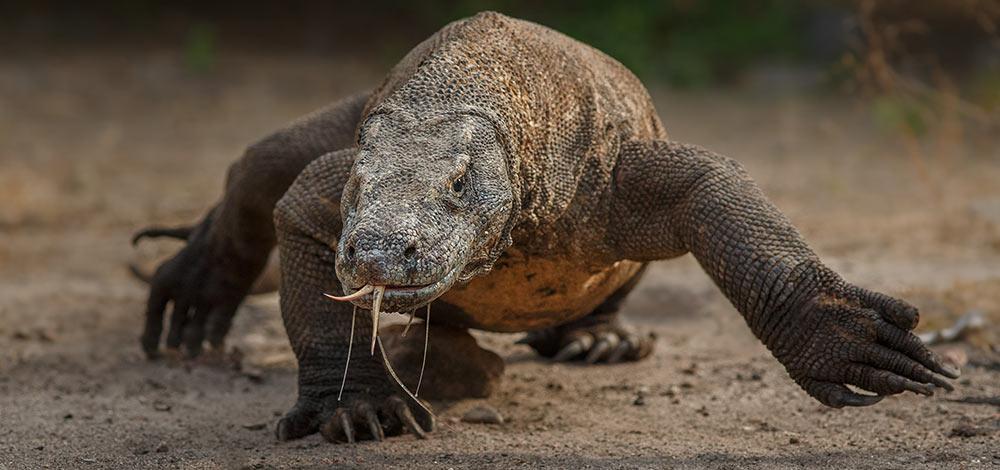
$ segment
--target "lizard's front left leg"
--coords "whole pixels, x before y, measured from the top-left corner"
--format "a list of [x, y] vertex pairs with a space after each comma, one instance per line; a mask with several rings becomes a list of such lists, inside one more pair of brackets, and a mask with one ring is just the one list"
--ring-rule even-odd
[[[918, 322], [917, 309], [900, 300], [850, 284], [823, 264], [785, 217], [767, 199], [737, 162], [694, 146], [662, 141], [624, 143], [615, 176], [611, 203], [608, 248], [622, 258], [643, 261], [671, 258], [690, 251], [745, 319], [753, 332], [771, 351], [801, 387], [820, 402], [832, 407], [872, 405], [885, 396], [910, 391], [930, 396], [936, 386], [948, 390], [953, 387], [940, 376], [956, 378], [959, 372], [945, 365], [910, 332]], [[863, 388], [875, 395], [855, 393], [847, 385]]]
[[282, 318], [299, 366], [298, 379], [299, 395], [295, 405], [278, 424], [276, 434], [279, 440], [295, 439], [319, 431], [330, 442], [351, 442], [362, 439], [379, 439], [409, 431], [422, 438], [433, 426], [433, 418], [425, 409], [399, 390], [386, 373], [381, 360], [381, 345], [371, 354], [369, 346], [373, 325], [368, 315], [357, 314], [350, 304], [330, 301], [323, 293], [338, 293], [342, 290], [335, 271], [336, 245], [341, 230], [340, 195], [349, 172], [351, 158], [334, 155], [321, 158], [309, 165], [278, 204], [275, 215], [283, 281], [280, 290]]

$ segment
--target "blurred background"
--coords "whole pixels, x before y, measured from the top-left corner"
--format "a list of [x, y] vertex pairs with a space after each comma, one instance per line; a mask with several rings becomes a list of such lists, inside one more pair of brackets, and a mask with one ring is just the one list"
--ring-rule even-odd
[[[828, 414], [797, 390], [690, 257], [654, 266], [626, 307], [628, 317], [661, 335], [660, 350], [652, 361], [602, 373], [550, 367], [498, 334], [479, 338], [508, 358], [508, 378], [499, 399], [491, 401], [513, 424], [492, 430], [450, 421], [445, 408], [439, 440], [395, 450], [419, 463], [478, 462], [465, 443], [506, 453], [514, 441], [529, 459], [562, 455], [545, 445], [549, 436], [586, 462], [606, 467], [608, 456], [702, 459], [707, 452], [738, 467], [749, 452], [781, 463], [791, 439], [809, 439], [810, 449], [848, 457], [886, 451], [923, 461], [905, 437], [947, 449], [938, 462], [969, 462], [996, 437], [1000, 365], [1000, 2], [993, 0], [642, 0], [630, 1], [426, 0], [238, 2], [131, 0], [92, 2], [8, 0], [0, 3], [0, 408], [13, 429], [33, 431], [0, 434], [0, 466], [36, 461], [63, 467], [125, 455], [117, 464], [247, 464], [263, 448], [271, 458], [338, 458], [319, 448], [278, 447], [266, 431], [294, 400], [294, 364], [273, 297], [250, 300], [239, 315], [229, 343], [240, 352], [226, 373], [144, 362], [137, 345], [147, 289], [128, 275], [127, 263], [157, 259], [179, 248], [172, 243], [128, 247], [130, 233], [146, 224], [183, 224], [199, 219], [220, 195], [226, 168], [250, 144], [297, 117], [347, 94], [372, 88], [409, 49], [448, 22], [488, 9], [539, 22], [601, 49], [629, 67], [648, 85], [672, 139], [696, 143], [740, 160], [824, 259], [849, 280], [908, 300], [922, 308], [920, 331], [933, 331], [975, 311], [987, 318], [987, 327], [940, 350], [968, 371], [957, 397], [979, 405], [901, 399], [867, 412]], [[645, 393], [651, 407], [631, 407], [636, 395]], [[360, 454], [384, 463], [372, 449]], [[650, 420], [675, 426], [650, 429]]]
[[[734, 93], [774, 105], [789, 96], [835, 100], [839, 108], [849, 107], [882, 137], [894, 140], [924, 183], [939, 191], [929, 161], [962, 153], [965, 145], [997, 130], [997, 108], [1000, 104], [1000, 4], [994, 0], [932, 0], [916, 2], [889, 0], [751, 0], [671, 0], [534, 2], [521, 0], [434, 0], [423, 2], [376, 0], [361, 3], [244, 1], [239, 3], [143, 0], [88, 2], [43, 1], [7, 1], [0, 5], [0, 107], [3, 164], [27, 166], [5, 169], [2, 183], [8, 188], [21, 184], [18, 172], [66, 155], [58, 145], [82, 138], [99, 146], [75, 146], [70, 163], [91, 169], [64, 168], [44, 179], [61, 187], [10, 191], [0, 209], [0, 225], [9, 226], [46, 218], [33, 204], [81, 182], [80, 173], [104, 173], [95, 169], [139, 133], [151, 133], [170, 145], [152, 145], [141, 153], [170, 170], [182, 168], [173, 161], [200, 150], [174, 151], [182, 139], [219, 143], [232, 136], [239, 144], [205, 158], [224, 164], [239, 154], [240, 148], [292, 118], [346, 93], [376, 85], [382, 74], [415, 44], [449, 22], [488, 8], [545, 24], [607, 52], [633, 70], [654, 92], [692, 96]], [[661, 105], [664, 120], [674, 128], [688, 111]], [[826, 113], [819, 113], [811, 121], [822, 123]], [[217, 173], [205, 172], [208, 184]]]

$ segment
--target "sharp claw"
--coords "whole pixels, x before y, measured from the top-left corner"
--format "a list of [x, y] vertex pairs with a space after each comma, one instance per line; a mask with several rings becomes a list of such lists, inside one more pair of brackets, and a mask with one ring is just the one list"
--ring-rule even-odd
[[141, 230], [133, 235], [131, 242], [134, 247], [140, 241], [145, 238], [150, 238], [167, 237], [182, 240], [187, 240], [194, 229], [190, 227], [163, 228], [161, 227], [148, 227], [148, 228]]
[[373, 414], [366, 417], [366, 421], [369, 428], [369, 430], [372, 434], [374, 439], [381, 442], [385, 439], [384, 433], [378, 420]]
[[934, 392], [934, 385], [922, 383], [905, 378], [899, 377], [900, 385], [903, 389], [925, 396], [933, 396]]
[[592, 343], [593, 339], [589, 336], [583, 336], [576, 339], [562, 348], [553, 358], [554, 361], [560, 362], [564, 362], [574, 358], [585, 352]]
[[278, 441], [283, 442], [290, 440], [288, 419], [283, 417], [278, 423], [275, 430], [275, 436]]
[[589, 351], [584, 360], [588, 364], [594, 364], [598, 362], [602, 356], [610, 347], [609, 343], [602, 340], [597, 342], [593, 348]]
[[379, 441], [384, 440], [385, 436], [374, 408], [368, 403], [364, 401], [360, 401], [355, 404], [351, 413], [353, 416], [356, 424], [360, 426], [366, 426], [371, 434], [373, 439]]
[[621, 362], [629, 352], [638, 349], [638, 339], [631, 337], [627, 337], [621, 341], [608, 357], [607, 362], [610, 364]]
[[585, 359], [585, 363], [592, 364], [596, 363], [606, 356], [608, 352], [617, 347], [619, 340], [617, 336], [612, 334], [609, 334], [602, 337], [594, 346], [587, 355]]
[[171, 316], [169, 329], [166, 341], [167, 347], [171, 349], [178, 349], [182, 343], [184, 328], [188, 322], [189, 318], [188, 314], [191, 307], [190, 303], [183, 299], [179, 300], [175, 299]]
[[[904, 331], [887, 323], [883, 323], [877, 328], [878, 340], [900, 352], [932, 371], [952, 379], [956, 379], [961, 375], [959, 370], [944, 363], [938, 355], [928, 349], [926, 345], [917, 337], [908, 331]], [[950, 385], [942, 387], [947, 389]]]
[[[953, 379], [957, 379], [960, 375], [960, 370], [943, 362], [940, 356], [929, 350], [924, 351], [925, 357], [921, 359], [921, 357], [913, 358], [932, 371], [950, 378]], [[909, 351], [903, 351], [912, 357], [914, 355], [909, 353]]]
[[337, 414], [342, 428], [346, 438], [347, 442], [352, 444], [356, 442], [354, 429], [350, 419], [347, 412], [339, 410]]
[[873, 405], [883, 400], [886, 396], [878, 395], [869, 395], [853, 394], [844, 397], [842, 402], [844, 405], [857, 407]]
[[864, 395], [856, 393], [850, 390], [846, 385], [827, 382], [823, 382], [808, 378], [800, 378], [796, 380], [799, 384], [808, 394], [827, 406], [838, 408], [846, 406], [856, 407], [873, 405], [884, 399], [885, 395]]
[[560, 350], [553, 358], [554, 361], [561, 362], [566, 361], [584, 352], [583, 344], [578, 340], [569, 344]]
[[[938, 372], [952, 379], [956, 379], [960, 377], [961, 373], [960, 369], [943, 363], [938, 359]], [[949, 392], [952, 389], [950, 385], [948, 385]]]
[[947, 381], [939, 378], [933, 375], [931, 378], [933, 385], [939, 388], [943, 389], [948, 392], [954, 391], [954, 386]]
[[403, 402], [399, 402], [401, 406], [397, 406], [396, 413], [397, 416], [409, 430], [413, 434], [420, 439], [427, 439], [427, 434], [416, 421], [416, 420], [409, 408]]

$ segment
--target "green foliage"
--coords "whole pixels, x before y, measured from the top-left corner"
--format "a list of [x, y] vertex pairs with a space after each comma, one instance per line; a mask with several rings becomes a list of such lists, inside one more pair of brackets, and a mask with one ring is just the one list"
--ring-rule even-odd
[[913, 98], [906, 98], [893, 95], [884, 95], [875, 98], [872, 104], [872, 110], [876, 124], [885, 131], [892, 132], [899, 132], [918, 137], [924, 136], [928, 131], [928, 119], [933, 117], [928, 115], [931, 111], [929, 107]]
[[1000, 66], [993, 66], [977, 71], [971, 79], [970, 89], [970, 93], [972, 101], [982, 106], [986, 111], [991, 112], [1000, 110]]
[[207, 23], [196, 23], [191, 27], [186, 36], [185, 43], [185, 61], [189, 69], [199, 73], [205, 73], [210, 71], [214, 67], [217, 58], [216, 43], [216, 35], [215, 28], [211, 25]]
[[382, 0], [387, 7], [413, 8], [412, 15], [416, 22], [439, 25], [486, 10], [493, 10], [545, 24], [602, 50], [620, 61], [641, 76], [664, 78], [675, 86], [700, 87], [726, 81], [753, 62], [762, 59], [799, 57], [802, 32], [802, 22], [806, 9], [801, 2], [788, 0], [633, 0], [612, 2], [601, 0], [538, 2], [526, 0], [488, 0], [430, 1], [420, 2], [417, 7], [407, 7], [394, 0]]
[[746, 1], [732, 0], [715, 0], [702, 2], [674, 2], [666, 15], [671, 19], [666, 26], [665, 51], [659, 62], [668, 80], [676, 85], [701, 86], [728, 79], [756, 60], [795, 57], [799, 55], [802, 34], [801, 29], [803, 12], [799, 2], [779, 0]]

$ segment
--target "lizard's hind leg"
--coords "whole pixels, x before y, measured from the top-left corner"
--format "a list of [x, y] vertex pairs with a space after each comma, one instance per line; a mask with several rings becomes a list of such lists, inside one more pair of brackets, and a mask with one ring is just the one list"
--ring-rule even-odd
[[[488, 397], [498, 389], [505, 366], [502, 358], [495, 353], [481, 347], [467, 329], [431, 322], [426, 367], [419, 390], [419, 397], [434, 400], [450, 400]], [[427, 323], [413, 325], [407, 335], [403, 336], [404, 325], [392, 325], [380, 329], [380, 336], [383, 340], [390, 361], [404, 383], [410, 390], [414, 390], [418, 382], [424, 351], [424, 329]]]
[[530, 332], [517, 343], [529, 345], [541, 355], [560, 362], [581, 360], [591, 364], [598, 363], [616, 363], [624, 361], [638, 361], [652, 354], [656, 336], [652, 333], [641, 334], [621, 318], [619, 311], [622, 303], [638, 282], [645, 270], [644, 267], [627, 283], [617, 290], [591, 313], [583, 317], [562, 325]]

